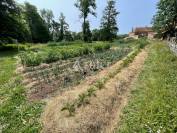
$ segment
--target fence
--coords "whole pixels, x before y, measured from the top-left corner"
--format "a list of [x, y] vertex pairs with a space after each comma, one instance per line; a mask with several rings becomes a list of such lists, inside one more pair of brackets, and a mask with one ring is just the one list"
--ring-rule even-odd
[[177, 56], [177, 38], [175, 37], [171, 37], [173, 38], [168, 39], [168, 44], [170, 48], [171, 51], [174, 52]]

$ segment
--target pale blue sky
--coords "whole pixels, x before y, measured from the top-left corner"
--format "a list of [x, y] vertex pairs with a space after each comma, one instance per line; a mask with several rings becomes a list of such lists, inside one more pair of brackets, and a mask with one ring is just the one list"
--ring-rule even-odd
[[[131, 31], [132, 27], [143, 26], [149, 26], [151, 23], [152, 18], [156, 11], [156, 3], [160, 0], [117, 0], [116, 8], [120, 13], [117, 19], [118, 23], [119, 30], [119, 34], [127, 33]], [[72, 31], [77, 31], [77, 32], [81, 30], [81, 26], [82, 20], [79, 19], [79, 13], [78, 9], [74, 6], [74, 4], [76, 0], [16, 0], [17, 2], [22, 3], [25, 1], [27, 1], [34, 5], [39, 9], [45, 8], [47, 9], [51, 9], [55, 15], [55, 19], [58, 19], [60, 12], [63, 12], [66, 17], [66, 21], [69, 23], [71, 32]], [[91, 28], [91, 29], [95, 28], [99, 28], [100, 24], [100, 20], [102, 16], [102, 13], [106, 5], [107, 1], [108, 0], [96, 0], [97, 4], [97, 11], [96, 9], [97, 14], [97, 18], [90, 16], [89, 17]]]

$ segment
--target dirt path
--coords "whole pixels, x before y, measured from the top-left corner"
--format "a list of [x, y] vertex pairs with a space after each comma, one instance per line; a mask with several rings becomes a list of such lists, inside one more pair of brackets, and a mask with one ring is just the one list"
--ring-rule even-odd
[[60, 111], [64, 103], [72, 101], [78, 97], [78, 95], [85, 91], [95, 80], [103, 77], [107, 75], [116, 68], [119, 67], [122, 61], [120, 61], [114, 65], [100, 72], [98, 75], [90, 77], [84, 82], [77, 86], [73, 88], [73, 90], [63, 93], [63, 94], [49, 100], [41, 119], [43, 124], [43, 128], [42, 132], [45, 133], [95, 133], [103, 132], [108, 133], [113, 131], [116, 126], [119, 119], [119, 115], [121, 112], [122, 108], [126, 105], [127, 99], [130, 89], [129, 89], [132, 84], [136, 79], [142, 67], [147, 56], [147, 51], [143, 51], [138, 54], [134, 61], [127, 68], [123, 68], [121, 72], [117, 74], [114, 78], [110, 79], [105, 85], [104, 89], [96, 91], [96, 97], [91, 97], [90, 104], [83, 107], [77, 109], [76, 113], [74, 117], [67, 117], [67, 112], [62, 112]]

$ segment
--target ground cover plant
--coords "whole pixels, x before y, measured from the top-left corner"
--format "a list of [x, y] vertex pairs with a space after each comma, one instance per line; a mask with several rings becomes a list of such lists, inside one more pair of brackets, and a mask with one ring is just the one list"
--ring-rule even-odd
[[177, 74], [177, 69], [176, 71], [177, 63], [176, 57], [163, 42], [154, 42], [150, 49], [149, 56], [145, 64], [144, 68], [137, 81], [132, 92], [131, 100], [128, 105], [125, 109], [123, 113], [122, 119], [119, 123], [120, 128], [117, 132], [121, 133], [138, 132], [150, 132], [173, 133], [177, 132], [177, 103], [176, 105], [177, 97], [177, 90], [176, 92], [177, 84], [177, 79], [175, 75]]
[[40, 116], [42, 109], [42, 104], [40, 103], [28, 102], [25, 95], [25, 88], [22, 84], [22, 79], [19, 75], [15, 74], [16, 64], [16, 59], [15, 57], [16, 53], [13, 54], [8, 51], [6, 52], [1, 52], [0, 55], [0, 96], [1, 94], [0, 101], [1, 106], [0, 111], [0, 127], [2, 132], [7, 133], [19, 133], [23, 132], [28, 133], [34, 133], [38, 132], [41, 128], [41, 126], [38, 119]]

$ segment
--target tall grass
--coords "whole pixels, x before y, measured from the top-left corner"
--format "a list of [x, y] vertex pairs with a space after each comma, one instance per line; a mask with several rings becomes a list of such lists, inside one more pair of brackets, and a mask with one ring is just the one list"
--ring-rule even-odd
[[121, 122], [119, 124], [119, 130], [116, 132], [123, 133], [129, 133], [133, 132], [142, 133], [177, 133], [177, 76], [176, 78], [177, 72], [177, 57], [174, 56], [166, 45], [160, 42], [157, 42], [152, 45], [150, 49], [149, 56], [145, 64], [144, 68], [137, 81], [134, 87], [130, 101], [128, 105], [124, 110]]
[[36, 133], [40, 131], [41, 127], [40, 122], [39, 124], [39, 119], [42, 109], [42, 105], [41, 103], [29, 102], [26, 97], [26, 94], [24, 86], [22, 84], [22, 80], [15, 72], [16, 64], [15, 66], [16, 60], [14, 57], [16, 55], [11, 55], [11, 57], [8, 53], [10, 52], [2, 52], [4, 53], [0, 53], [0, 132], [5, 133]]

